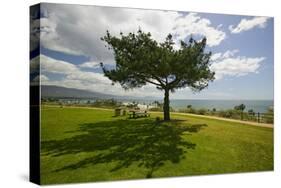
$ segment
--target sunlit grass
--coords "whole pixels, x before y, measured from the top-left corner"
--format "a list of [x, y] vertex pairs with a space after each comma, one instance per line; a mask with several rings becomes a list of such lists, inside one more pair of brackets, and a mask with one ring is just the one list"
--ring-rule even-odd
[[156, 117], [162, 117], [162, 113], [152, 113], [150, 118], [128, 119], [124, 117], [113, 117], [113, 111], [109, 110], [96, 109], [74, 108], [42, 107], [42, 114], [41, 134], [41, 182], [45, 184], [98, 181], [164, 177], [242, 172], [263, 171], [273, 170], [273, 129], [253, 126], [244, 124], [202, 118], [185, 115], [179, 115], [171, 114], [172, 121], [168, 122], [156, 121]]

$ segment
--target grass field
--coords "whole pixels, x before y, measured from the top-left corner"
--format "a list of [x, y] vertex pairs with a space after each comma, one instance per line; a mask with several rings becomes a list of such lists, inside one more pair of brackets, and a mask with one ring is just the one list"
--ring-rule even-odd
[[273, 128], [259, 127], [238, 123], [185, 115], [171, 114], [172, 121], [168, 123], [154, 120], [157, 116], [162, 117], [162, 113], [153, 113], [150, 118], [128, 119], [124, 117], [113, 117], [113, 111], [102, 109], [70, 108], [42, 107], [41, 116], [41, 184], [48, 184], [113, 180], [163, 177], [227, 173], [261, 171], [273, 170]]

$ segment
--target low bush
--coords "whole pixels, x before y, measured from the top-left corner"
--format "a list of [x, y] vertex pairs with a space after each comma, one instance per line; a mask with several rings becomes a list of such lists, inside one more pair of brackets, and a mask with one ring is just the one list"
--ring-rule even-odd
[[199, 109], [197, 112], [197, 114], [202, 115], [206, 115], [208, 111], [207, 109], [203, 108]]

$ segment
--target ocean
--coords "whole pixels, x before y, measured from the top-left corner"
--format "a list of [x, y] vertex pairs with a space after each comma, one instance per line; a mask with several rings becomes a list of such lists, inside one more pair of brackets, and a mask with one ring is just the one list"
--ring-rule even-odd
[[[170, 102], [170, 106], [176, 110], [181, 109], [187, 108], [187, 105], [192, 105], [192, 107], [197, 108], [202, 108], [211, 109], [216, 108], [216, 110], [222, 110], [233, 109], [235, 105], [236, 106], [243, 103], [246, 107], [245, 111], [249, 111], [247, 110], [252, 109], [256, 112], [264, 113], [269, 109], [267, 108], [275, 106], [273, 100], [189, 100], [181, 99], [175, 100], [171, 99]], [[155, 100], [133, 100], [141, 104], [150, 104]]]

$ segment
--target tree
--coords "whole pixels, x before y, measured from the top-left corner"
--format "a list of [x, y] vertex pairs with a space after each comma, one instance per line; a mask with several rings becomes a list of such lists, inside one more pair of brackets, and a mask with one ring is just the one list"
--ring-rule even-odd
[[267, 111], [264, 115], [264, 120], [265, 118], [266, 123], [274, 123], [274, 110], [272, 105], [271, 107], [269, 107]]
[[240, 104], [240, 105], [234, 107], [235, 110], [242, 111], [243, 112], [246, 107], [244, 104]]
[[155, 100], [152, 104], [153, 104], [157, 105], [155, 106], [158, 107], [162, 108], [163, 107], [163, 103], [160, 102]]
[[248, 112], [248, 114], [252, 115], [256, 114], [255, 113], [253, 109], [249, 109]]
[[204, 38], [198, 42], [192, 38], [190, 38], [188, 43], [181, 41], [179, 50], [174, 49], [174, 42], [170, 33], [162, 44], [151, 38], [151, 34], [140, 30], [136, 33], [129, 33], [127, 36], [121, 33], [119, 38], [111, 35], [109, 31], [100, 39], [107, 43], [106, 47], [110, 50], [113, 50], [116, 63], [115, 69], [107, 69], [102, 62], [101, 65], [105, 76], [109, 78], [113, 83], [119, 83], [125, 89], [139, 88], [147, 84], [151, 84], [155, 85], [157, 89], [164, 91], [164, 104], [163, 108], [164, 114], [164, 120], [170, 120], [169, 93], [181, 88], [190, 87], [194, 92], [198, 92], [207, 87], [209, 82], [214, 80], [214, 75], [215, 73], [210, 70], [210, 61], [211, 52], [205, 53], [206, 38]]
[[243, 111], [245, 110], [246, 106], [244, 104], [240, 104], [240, 105], [234, 107], [234, 109], [240, 111], [241, 113], [241, 119], [243, 119]]

